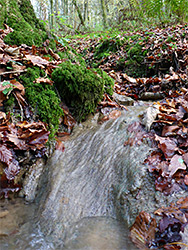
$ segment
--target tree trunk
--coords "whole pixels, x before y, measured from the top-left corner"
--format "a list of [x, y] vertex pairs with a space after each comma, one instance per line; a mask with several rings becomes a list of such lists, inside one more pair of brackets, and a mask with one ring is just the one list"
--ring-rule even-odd
[[81, 24], [85, 27], [85, 24], [80, 10], [77, 4], [76, 0], [73, 0], [73, 3], [77, 11]]
[[33, 7], [31, 4], [30, 0], [1, 0], [0, 7], [0, 28], [3, 28], [4, 23], [14, 29], [14, 32], [13, 32], [9, 34], [5, 37], [4, 41], [9, 44], [15, 44], [17, 45], [26, 44], [30, 46], [33, 45], [41, 45], [43, 41], [47, 39], [47, 34], [43, 26], [36, 17], [34, 11]]
[[103, 25], [105, 29], [107, 25], [107, 13], [105, 4], [105, 0], [101, 0], [102, 15], [103, 17]]

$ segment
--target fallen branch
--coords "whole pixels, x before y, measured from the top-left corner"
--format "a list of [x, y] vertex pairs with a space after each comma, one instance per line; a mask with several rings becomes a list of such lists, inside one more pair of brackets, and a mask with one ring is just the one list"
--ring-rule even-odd
[[22, 73], [27, 71], [27, 69], [25, 69], [23, 70], [12, 71], [4, 72], [0, 73], [0, 77], [2, 75], [10, 74], [13, 74]]

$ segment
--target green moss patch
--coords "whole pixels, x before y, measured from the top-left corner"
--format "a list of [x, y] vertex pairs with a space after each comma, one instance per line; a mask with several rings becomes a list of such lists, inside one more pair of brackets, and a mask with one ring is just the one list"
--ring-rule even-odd
[[94, 72], [96, 72], [101, 76], [104, 86], [104, 92], [110, 95], [110, 97], [113, 93], [114, 81], [111, 77], [109, 77], [107, 73], [99, 68], [95, 69], [94, 68]]
[[60, 104], [60, 100], [56, 93], [54, 86], [51, 86], [47, 84], [43, 83], [33, 83], [34, 80], [39, 77], [43, 75], [43, 73], [39, 68], [35, 67], [33, 68], [28, 68], [27, 73], [23, 75], [20, 77], [22, 81], [24, 84], [26, 91], [26, 96], [29, 102], [33, 109], [34, 114], [38, 117], [37, 118], [44, 122], [46, 122], [51, 133], [49, 138], [53, 138], [59, 127], [59, 119], [63, 114], [63, 112], [59, 105]]
[[102, 58], [107, 56], [110, 55], [110, 52], [115, 52], [119, 50], [119, 49], [123, 44], [124, 40], [121, 40], [117, 37], [113, 37], [115, 38], [111, 38], [105, 39], [99, 43], [95, 50], [94, 57], [95, 58], [99, 60], [99, 59], [103, 59]]
[[34, 44], [35, 45], [41, 45], [43, 41], [47, 40], [47, 34], [44, 28], [44, 27], [35, 16], [33, 8], [29, 0], [25, 0], [19, 1], [12, 0], [6, 1], [7, 0], [2, 0], [2, 2], [0, 8], [5, 11], [0, 13], [4, 13], [0, 20], [0, 26], [3, 26], [3, 23], [5, 23], [9, 26], [15, 30], [13, 32], [8, 34], [4, 39], [5, 42], [9, 44], [15, 44], [17, 45], [26, 44], [30, 46]]
[[95, 73], [91, 70], [77, 64], [73, 64], [70, 60], [61, 64], [58, 68], [54, 70], [52, 74], [52, 78], [61, 96], [63, 101], [70, 107], [72, 114], [76, 117], [77, 121], [81, 121], [87, 118], [88, 114], [94, 112], [98, 103], [102, 99], [104, 91], [104, 81], [102, 77]]

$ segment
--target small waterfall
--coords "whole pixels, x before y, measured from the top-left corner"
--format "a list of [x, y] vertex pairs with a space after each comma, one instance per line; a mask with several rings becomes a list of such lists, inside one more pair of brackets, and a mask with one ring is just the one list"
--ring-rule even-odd
[[105, 123], [83, 131], [72, 137], [69, 141], [65, 142], [65, 151], [61, 153], [56, 152], [48, 164], [48, 178], [45, 191], [45, 199], [43, 196], [39, 211], [40, 223], [46, 234], [55, 236], [58, 239], [64, 239], [71, 226], [83, 218], [97, 216], [106, 216], [117, 219], [121, 212], [116, 200], [122, 191], [127, 190], [127, 192], [139, 189], [145, 175], [145, 168], [141, 169], [140, 165], [145, 158], [150, 148], [147, 142], [135, 147], [133, 151], [130, 151], [130, 147], [124, 147], [124, 143], [130, 136], [127, 130], [128, 126], [134, 121], [138, 121], [140, 116], [147, 107], [130, 107], [129, 111], [122, 114], [122, 116], [115, 120], [110, 120]]

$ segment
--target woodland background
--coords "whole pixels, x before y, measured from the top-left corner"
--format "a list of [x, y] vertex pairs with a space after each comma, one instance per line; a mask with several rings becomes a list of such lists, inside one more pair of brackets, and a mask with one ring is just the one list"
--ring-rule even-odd
[[168, 24], [182, 23], [188, 20], [188, 0], [110, 0], [93, 0], [95, 1], [87, 0], [31, 0], [32, 3], [39, 19], [43, 20], [47, 27], [58, 33], [66, 34], [71, 32], [86, 31], [97, 31], [106, 29], [117, 28], [124, 29], [124, 30], [137, 28], [141, 26], [146, 26], [159, 25], [164, 27]]

